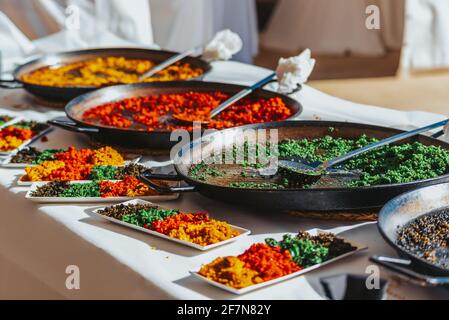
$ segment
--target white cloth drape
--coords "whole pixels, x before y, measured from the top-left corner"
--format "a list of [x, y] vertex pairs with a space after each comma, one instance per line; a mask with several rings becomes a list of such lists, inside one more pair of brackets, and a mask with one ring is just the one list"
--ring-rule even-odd
[[249, 62], [258, 50], [258, 39], [256, 9], [254, 0], [150, 0], [152, 12], [152, 19], [155, 41], [163, 48], [176, 51], [183, 51], [209, 41], [217, 31], [228, 28], [240, 35], [244, 43], [242, 51], [233, 58], [236, 60]]
[[39, 0], [0, 0], [0, 10], [17, 26], [31, 39], [36, 39], [58, 31], [59, 29], [57, 24], [42, 7]]
[[[0, 14], [0, 49], [3, 59], [3, 70], [9, 71], [13, 67], [15, 62], [19, 62], [25, 57], [33, 53], [41, 53], [62, 51], [96, 47], [125, 46], [154, 47], [151, 23], [151, 14], [148, 0], [41, 0], [33, 2], [33, 8], [41, 8], [34, 12], [30, 21], [28, 11], [20, 12], [21, 7], [8, 1], [0, 4], [0, 10], [4, 7], [10, 10], [14, 9], [14, 16], [21, 28], [28, 29], [34, 25], [47, 26], [50, 19], [56, 27], [58, 31], [31, 41], [24, 35], [6, 15]], [[79, 17], [79, 28], [72, 28], [67, 25], [67, 18], [70, 13], [66, 10], [70, 5], [75, 6]], [[42, 35], [48, 29], [42, 28], [35, 33]]]
[[41, 4], [58, 24], [63, 29], [68, 29], [66, 24], [67, 20], [67, 10], [68, 6], [74, 6], [79, 9], [80, 25], [80, 29], [65, 33], [63, 37], [69, 38], [67, 46], [81, 47], [104, 46], [111, 46], [129, 43], [138, 44], [144, 46], [149, 46], [153, 44], [153, 40], [150, 9], [148, 0], [43, 0], [39, 0]]
[[[155, 40], [161, 47], [176, 51], [181, 51], [209, 41], [217, 31], [228, 28], [239, 34], [243, 40], [244, 44], [242, 51], [233, 58], [236, 60], [250, 62], [258, 50], [258, 38], [255, 0], [97, 0], [36, 0], [32, 2], [26, 0], [18, 5], [15, 0], [5, 0], [0, 5], [0, 10], [4, 7], [8, 7], [14, 14], [14, 20], [21, 29], [26, 29], [28, 34], [32, 33], [40, 38], [34, 43], [40, 50], [46, 52], [68, 50], [91, 47], [130, 45], [149, 46], [153, 45], [153, 29], [155, 36]], [[80, 30], [67, 30], [67, 9], [68, 5], [76, 5], [80, 12]]]
[[7, 16], [0, 11], [0, 43], [2, 44], [1, 49], [2, 54], [4, 57], [8, 57], [16, 55], [24, 55], [32, 53], [35, 49], [34, 45], [30, 41], [11, 21]]
[[427, 69], [434, 68], [449, 67], [449, 1], [445, 0], [406, 0], [405, 14], [406, 18], [405, 25], [404, 48], [402, 56], [402, 69]]
[[11, 21], [7, 16], [0, 11], [0, 47], [1, 57], [0, 74], [4, 71], [8, 71], [12, 69], [17, 58], [29, 55], [36, 52], [36, 48], [33, 44]]

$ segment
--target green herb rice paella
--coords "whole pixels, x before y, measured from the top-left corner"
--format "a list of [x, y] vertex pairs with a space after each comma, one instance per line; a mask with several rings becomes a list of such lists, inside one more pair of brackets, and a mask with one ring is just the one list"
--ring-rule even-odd
[[[410, 182], [438, 177], [449, 173], [449, 151], [439, 146], [425, 145], [420, 142], [387, 145], [353, 158], [340, 165], [339, 168], [352, 172], [356, 171], [361, 173], [359, 178], [346, 181], [342, 186], [340, 180], [338, 187], [362, 187]], [[293, 173], [288, 174], [281, 170], [271, 179], [262, 178], [257, 169], [262, 167], [260, 163], [250, 164], [244, 161], [237, 164], [207, 164], [203, 162], [190, 166], [189, 176], [195, 180], [237, 188], [268, 189], [333, 187], [333, 185], [323, 181], [310, 184], [304, 183], [299, 186]], [[276, 145], [256, 145], [257, 154], [264, 153], [267, 157], [276, 156], [280, 159], [303, 159], [309, 162], [319, 161], [324, 162], [379, 140], [363, 135], [356, 139], [346, 139], [327, 135], [321, 138], [311, 139], [290, 139], [282, 141]], [[233, 157], [237, 156], [239, 152], [243, 152], [246, 156], [250, 147], [246, 143], [244, 148], [233, 149]], [[332, 132], [331, 127], [328, 132]]]

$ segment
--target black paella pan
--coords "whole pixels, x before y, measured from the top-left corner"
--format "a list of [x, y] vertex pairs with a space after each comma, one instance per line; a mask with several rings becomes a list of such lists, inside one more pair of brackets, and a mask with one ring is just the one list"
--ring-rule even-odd
[[[417, 188], [441, 183], [449, 181], [449, 175], [442, 176], [430, 179], [406, 183], [360, 187], [315, 188], [305, 189], [301, 188], [269, 189], [234, 188], [227, 185], [220, 185], [206, 181], [191, 178], [188, 173], [192, 163], [192, 159], [199, 159], [201, 150], [197, 147], [198, 143], [207, 148], [213, 148], [213, 142], [205, 142], [198, 140], [183, 147], [177, 154], [174, 160], [177, 176], [158, 175], [147, 172], [140, 178], [153, 188], [162, 191], [190, 192], [196, 191], [215, 199], [267, 210], [300, 211], [332, 211], [376, 209], [381, 207], [388, 201], [398, 195]], [[233, 137], [241, 136], [246, 129], [278, 129], [278, 141], [286, 139], [319, 138], [330, 134], [334, 137], [351, 138], [357, 138], [364, 134], [370, 137], [381, 139], [403, 132], [396, 129], [355, 123], [324, 121], [286, 121], [280, 122], [251, 125], [224, 130], [220, 133], [226, 135], [226, 140], [233, 144]], [[436, 145], [449, 150], [449, 144], [431, 137], [420, 135], [402, 141], [407, 142], [418, 141], [426, 145]], [[154, 179], [168, 179], [185, 181], [188, 185], [170, 190], [165, 190], [153, 182]], [[329, 133], [329, 127], [335, 128], [333, 132]]]
[[398, 232], [414, 220], [427, 215], [431, 215], [449, 209], [449, 183], [442, 184], [420, 188], [401, 195], [388, 202], [381, 210], [378, 217], [378, 229], [385, 240], [397, 251], [400, 256], [409, 260], [412, 262], [411, 267], [416, 271], [424, 275], [441, 276], [449, 277], [449, 270], [422, 258], [417, 256], [405, 249], [397, 243], [398, 237]]
[[[22, 88], [34, 95], [51, 100], [68, 101], [85, 93], [98, 89], [98, 87], [92, 86], [66, 86], [62, 87], [31, 84], [21, 80], [23, 75], [27, 74], [42, 68], [63, 65], [92, 59], [102, 57], [109, 57], [113, 56], [134, 59], [138, 59], [151, 60], [157, 64], [166, 60], [177, 53], [173, 52], [135, 48], [105, 48], [103, 49], [92, 49], [57, 53], [45, 55], [17, 67], [13, 73], [14, 80], [0, 80], [0, 87], [8, 89], [17, 89]], [[203, 74], [195, 79], [200, 81], [212, 68], [210, 64], [201, 59], [193, 57], [185, 57], [182, 61], [188, 63], [193, 67], [203, 69]]]
[[[82, 119], [84, 112], [99, 105], [132, 97], [142, 97], [152, 95], [189, 92], [213, 92], [218, 91], [232, 95], [247, 87], [243, 86], [230, 84], [198, 81], [173, 81], [166, 83], [143, 83], [128, 85], [122, 85], [100, 89], [75, 98], [66, 105], [65, 110], [67, 118], [61, 119], [55, 119], [48, 122], [51, 124], [72, 131], [86, 134], [99, 143], [119, 145], [129, 148], [167, 150], [179, 142], [178, 140], [170, 141], [171, 131], [145, 131], [129, 128], [125, 129], [88, 123]], [[262, 89], [257, 89], [247, 97], [250, 99], [267, 99], [275, 97], [280, 97], [292, 112], [291, 118], [296, 118], [302, 113], [302, 107], [299, 102], [285, 95]]]

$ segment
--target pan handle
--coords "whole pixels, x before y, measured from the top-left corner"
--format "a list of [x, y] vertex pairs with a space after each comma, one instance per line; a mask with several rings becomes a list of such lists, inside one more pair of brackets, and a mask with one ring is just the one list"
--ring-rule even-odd
[[159, 180], [178, 181], [182, 181], [182, 178], [177, 175], [165, 174], [156, 174], [152, 173], [148, 170], [138, 177], [138, 178], [152, 189], [158, 192], [163, 193], [167, 193], [190, 192], [196, 192], [196, 186], [189, 185], [176, 187], [166, 187], [155, 184], [152, 180]]
[[81, 127], [67, 118], [63, 117], [59, 117], [59, 118], [52, 119], [47, 121], [48, 124], [67, 130], [75, 132], [84, 133], [99, 133], [99, 129], [95, 128], [87, 127]]
[[23, 88], [23, 84], [15, 80], [12, 80], [0, 79], [0, 88], [9, 89], [18, 89]]
[[426, 285], [434, 286], [445, 285], [449, 284], [449, 277], [434, 277], [421, 274], [414, 271], [406, 267], [410, 265], [412, 261], [401, 259], [382, 256], [371, 256], [370, 260], [390, 270], [400, 274], [421, 284]]
[[433, 138], [438, 138], [443, 135], [444, 135], [444, 130], [441, 130], [437, 132], [430, 136]]

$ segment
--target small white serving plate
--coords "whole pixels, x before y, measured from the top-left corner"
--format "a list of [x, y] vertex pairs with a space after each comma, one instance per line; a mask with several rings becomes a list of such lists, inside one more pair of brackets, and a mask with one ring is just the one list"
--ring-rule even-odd
[[0, 124], [0, 129], [3, 128], [7, 127], [13, 124], [22, 120], [23, 120], [23, 118], [19, 116], [15, 116], [6, 114], [1, 114], [0, 116], [7, 116], [11, 117], [11, 120], [8, 121], [1, 125]]
[[279, 278], [246, 287], [244, 288], [238, 289], [230, 287], [214, 281], [203, 276], [198, 273], [198, 271], [189, 271], [192, 275], [201, 280], [221, 289], [237, 295], [242, 295], [250, 292], [256, 290], [282, 282], [302, 275], [309, 272], [327, 265], [347, 257], [356, 253], [367, 249], [367, 246], [362, 246], [354, 243], [350, 243], [357, 248], [357, 249], [332, 259], [324, 262], [325, 263], [317, 264], [312, 266]]
[[[6, 168], [23, 169], [27, 167], [32, 167], [37, 166], [37, 164], [21, 163], [11, 163], [11, 160], [15, 154], [16, 153], [14, 153], [5, 158], [3, 162], [0, 165], [2, 167]], [[142, 157], [143, 156], [134, 154], [129, 154], [131, 155], [125, 155], [127, 160], [125, 162], [124, 166], [125, 166], [133, 163], [138, 164]], [[24, 175], [18, 179], [17, 184], [21, 186], [28, 186], [32, 184], [32, 182], [28, 181], [23, 181], [22, 179], [26, 176]]]
[[49, 127], [41, 131], [33, 137], [30, 139], [21, 144], [20, 146], [12, 150], [8, 151], [0, 151], [0, 156], [9, 156], [14, 155], [18, 151], [23, 148], [27, 146], [35, 141], [49, 133], [49, 132], [53, 130], [54, 129], [50, 126], [47, 126]]
[[[168, 240], [203, 251], [209, 250], [218, 247], [238, 240], [241, 238], [250, 234], [250, 230], [239, 227], [238, 226], [230, 225], [232, 228], [240, 233], [238, 236], [225, 240], [221, 242], [205, 246], [203, 246], [183, 240], [173, 238], [158, 232], [140, 227], [117, 219], [99, 214], [98, 211], [105, 208], [98, 208], [93, 211], [96, 215], [104, 219], [120, 225], [126, 226], [126, 227], [137, 230]], [[122, 205], [135, 204], [147, 204], [156, 205], [151, 202], [142, 200], [144, 198], [140, 198], [129, 201], [124, 202], [116, 205], [124, 204]], [[163, 207], [159, 206], [162, 209], [168, 209]]]
[[[140, 199], [156, 201], [163, 201], [174, 200], [179, 197], [179, 193], [169, 194], [152, 195], [148, 196], [128, 197], [32, 197], [31, 193], [41, 186], [46, 184], [50, 182], [36, 182], [31, 185], [31, 187], [26, 194], [25, 198], [38, 203], [110, 203], [127, 201], [131, 200]], [[71, 181], [68, 183], [88, 183], [93, 181]], [[116, 179], [111, 181], [117, 181]]]

